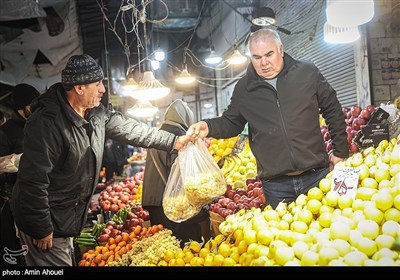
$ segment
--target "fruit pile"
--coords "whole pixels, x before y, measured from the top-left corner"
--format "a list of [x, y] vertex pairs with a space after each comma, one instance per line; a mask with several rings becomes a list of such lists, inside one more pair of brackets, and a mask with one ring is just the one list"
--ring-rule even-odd
[[257, 174], [257, 170], [256, 161], [254, 155], [253, 155], [249, 145], [248, 139], [246, 137], [243, 149], [240, 153], [236, 154], [231, 154], [225, 157], [221, 170], [224, 175], [226, 182], [231, 185], [234, 189], [247, 187], [245, 181], [250, 178], [255, 178]]
[[[358, 106], [347, 107], [341, 108], [344, 115], [346, 124], [347, 126], [346, 130], [347, 134], [347, 139], [350, 155], [359, 151], [359, 146], [352, 141], [356, 135], [360, 130], [361, 126], [366, 124], [370, 119], [376, 108], [374, 105], [367, 105], [364, 109], [357, 105]], [[324, 119], [320, 115], [320, 126], [322, 135], [325, 142], [326, 151], [329, 152], [333, 149], [331, 137]]]
[[260, 180], [256, 178], [251, 179], [246, 179], [246, 188], [233, 189], [231, 185], [227, 184], [227, 189], [224, 195], [216, 198], [210, 205], [210, 211], [218, 214], [225, 219], [229, 215], [235, 213], [241, 209], [259, 208], [263, 209], [265, 205], [265, 198], [262, 189], [262, 184]]
[[235, 136], [235, 137], [224, 139], [206, 138], [205, 141], [207, 147], [208, 145], [208, 149], [216, 162], [218, 162], [221, 158], [230, 154], [231, 154], [236, 142], [239, 136]]
[[113, 181], [108, 184], [101, 192], [99, 198], [99, 205], [105, 212], [110, 211], [114, 213], [121, 209], [125, 208], [129, 202], [141, 202], [142, 188], [144, 171], [141, 171], [130, 177], [125, 178], [120, 181]]

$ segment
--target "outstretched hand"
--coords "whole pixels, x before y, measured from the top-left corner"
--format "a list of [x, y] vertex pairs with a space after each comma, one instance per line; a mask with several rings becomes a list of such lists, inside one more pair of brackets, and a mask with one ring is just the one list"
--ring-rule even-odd
[[209, 131], [207, 123], [203, 121], [200, 121], [190, 126], [186, 133], [186, 135], [190, 136], [191, 137], [193, 141], [192, 142], [198, 139], [198, 138], [203, 139], [208, 135]]

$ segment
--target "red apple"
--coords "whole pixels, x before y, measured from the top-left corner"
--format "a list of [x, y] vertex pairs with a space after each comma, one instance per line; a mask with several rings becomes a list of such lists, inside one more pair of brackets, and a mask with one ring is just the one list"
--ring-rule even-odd
[[367, 122], [371, 117], [371, 112], [369, 110], [365, 109], [363, 109], [360, 114], [360, 117], [366, 120]]
[[351, 143], [349, 149], [351, 153], [357, 153], [359, 151], [359, 147], [354, 143]]
[[323, 136], [324, 141], [327, 141], [331, 139], [330, 133], [328, 132], [326, 132]]
[[352, 106], [350, 111], [352, 116], [354, 117], [358, 117], [362, 109], [360, 106], [356, 105], [354, 106]]
[[376, 106], [372, 105], [367, 105], [366, 108], [371, 114], [376, 110]]

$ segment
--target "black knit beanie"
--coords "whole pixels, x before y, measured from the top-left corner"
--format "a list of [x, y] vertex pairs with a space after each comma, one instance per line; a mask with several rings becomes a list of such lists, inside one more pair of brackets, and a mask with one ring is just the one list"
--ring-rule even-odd
[[86, 54], [80, 55], [74, 55], [71, 57], [69, 59], [64, 70], [62, 70], [61, 80], [62, 84], [66, 86], [81, 85], [87, 84], [99, 81], [104, 79], [103, 72], [101, 68], [94, 59], [90, 56]]
[[16, 110], [22, 109], [26, 106], [31, 104], [32, 100], [39, 96], [40, 96], [40, 94], [33, 86], [26, 84], [17, 84], [12, 91], [12, 96], [14, 101], [15, 107]]

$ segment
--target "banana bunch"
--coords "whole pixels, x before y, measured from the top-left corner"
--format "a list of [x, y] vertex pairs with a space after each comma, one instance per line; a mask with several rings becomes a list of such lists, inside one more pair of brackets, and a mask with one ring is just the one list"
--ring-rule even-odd
[[[234, 155], [232, 154], [227, 156], [226, 155], [224, 163], [221, 169], [222, 172], [225, 178], [226, 179], [230, 178], [238, 169], [238, 168], [241, 164], [241, 159], [238, 155]], [[227, 183], [229, 184], [228, 180]]]

